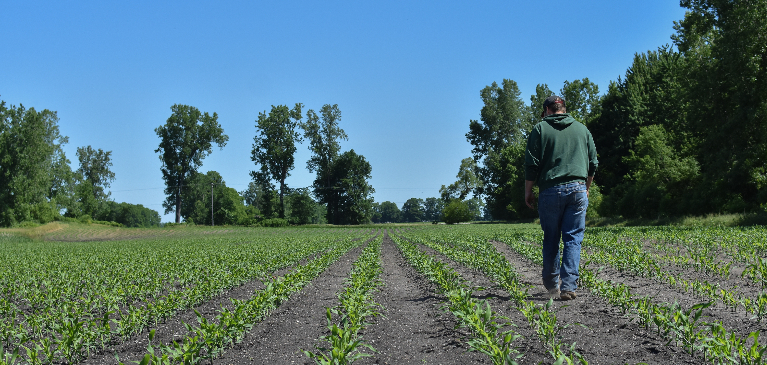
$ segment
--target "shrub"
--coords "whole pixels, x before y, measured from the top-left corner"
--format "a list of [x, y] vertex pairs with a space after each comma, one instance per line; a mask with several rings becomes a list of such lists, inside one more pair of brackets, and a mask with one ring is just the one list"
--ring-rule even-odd
[[472, 220], [473, 216], [474, 216], [469, 205], [465, 201], [461, 201], [456, 199], [449, 202], [446, 206], [443, 211], [443, 217], [445, 222], [449, 224], [453, 224], [461, 222], [466, 222]]

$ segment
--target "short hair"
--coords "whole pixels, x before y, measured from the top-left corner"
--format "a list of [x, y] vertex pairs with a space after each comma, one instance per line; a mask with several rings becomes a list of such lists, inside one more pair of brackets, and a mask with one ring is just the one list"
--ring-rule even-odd
[[565, 101], [562, 97], [556, 95], [552, 95], [545, 99], [543, 104], [544, 108], [544, 112], [547, 108], [555, 113], [566, 112]]
[[566, 112], [566, 109], [565, 104], [555, 103], [548, 106], [554, 113]]

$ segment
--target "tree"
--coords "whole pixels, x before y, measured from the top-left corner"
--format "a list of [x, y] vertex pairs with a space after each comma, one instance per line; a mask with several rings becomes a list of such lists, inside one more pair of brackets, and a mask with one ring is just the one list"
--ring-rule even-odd
[[251, 160], [261, 167], [259, 172], [251, 171], [251, 175], [255, 180], [267, 183], [271, 180], [276, 180], [279, 184], [279, 197], [280, 201], [279, 218], [285, 218], [285, 209], [284, 198], [288, 188], [285, 181], [294, 167], [296, 146], [296, 141], [301, 142], [300, 134], [296, 130], [302, 117], [301, 112], [302, 104], [297, 102], [291, 111], [285, 105], [273, 106], [268, 115], [264, 112], [259, 114], [256, 127], [258, 133], [254, 138]]
[[104, 204], [104, 208], [99, 211], [93, 218], [97, 220], [106, 221], [110, 221], [120, 223], [128, 227], [150, 227], [159, 226], [161, 222], [160, 214], [157, 211], [147, 208], [140, 204], [118, 203], [113, 201], [109, 201]]
[[[249, 225], [254, 223], [258, 212], [254, 207], [245, 207], [243, 199], [236, 190], [227, 186], [220, 174], [215, 171], [210, 171], [205, 174], [194, 173], [182, 191], [182, 216], [186, 222], [209, 225]], [[211, 208], [213, 213], [211, 218]]]
[[202, 160], [212, 152], [212, 144], [216, 143], [222, 150], [228, 140], [228, 136], [223, 133], [223, 129], [217, 120], [218, 116], [214, 112], [212, 116], [207, 113], [201, 113], [197, 108], [186, 105], [175, 104], [171, 107], [172, 115], [167, 119], [166, 124], [155, 129], [156, 133], [161, 140], [159, 148], [154, 151], [161, 153], [160, 158], [162, 165], [161, 169], [166, 186], [164, 193], [168, 196], [163, 204], [166, 214], [172, 211], [176, 212], [176, 224], [181, 222], [182, 188], [202, 164]]
[[[519, 88], [514, 80], [504, 79], [501, 88], [495, 82], [481, 90], [480, 94], [484, 104], [481, 110], [481, 121], [471, 120], [466, 138], [473, 146], [472, 152], [476, 167], [476, 177], [481, 181], [481, 185], [476, 189], [477, 193], [486, 197], [494, 216], [504, 219], [514, 218], [514, 214], [507, 209], [513, 200], [519, 200], [519, 198], [512, 198], [513, 192], [506, 188], [517, 177], [512, 175], [510, 169], [515, 167], [514, 163], [518, 162], [518, 156], [510, 155], [509, 151], [517, 152], [526, 142], [527, 133], [540, 118], [540, 110], [536, 117], [531, 108], [526, 107], [520, 96]], [[455, 193], [460, 195], [456, 189], [451, 189], [449, 185], [441, 194], [445, 197]], [[539, 88], [538, 93], [545, 91]]]
[[453, 199], [465, 200], [468, 194], [478, 190], [482, 185], [482, 181], [476, 176], [477, 166], [476, 162], [471, 158], [466, 158], [461, 161], [458, 174], [456, 175], [457, 181], [447, 186], [442, 185], [440, 192], [443, 200], [447, 201]]
[[300, 188], [292, 190], [288, 197], [289, 206], [290, 210], [289, 219], [288, 219], [291, 224], [303, 225], [312, 223], [316, 223], [315, 219], [317, 211], [317, 204], [311, 196], [307, 188]]
[[246, 190], [240, 193], [244, 200], [246, 205], [253, 207], [260, 212], [260, 218], [276, 218], [278, 215], [279, 195], [270, 186], [260, 182], [251, 181]]
[[[601, 102], [598, 85], [591, 82], [587, 77], [581, 80], [565, 81], [559, 95], [565, 99], [567, 113], [580, 122], [588, 127], [594, 119], [599, 118]], [[542, 100], [532, 106], [538, 105], [538, 109], [541, 110]]]
[[[347, 135], [338, 125], [341, 119], [341, 112], [337, 104], [332, 105], [326, 104], [321, 108], [319, 117], [312, 109], [307, 111], [307, 121], [300, 125], [304, 131], [304, 137], [309, 140], [309, 146], [312, 156], [307, 163], [307, 169], [311, 172], [316, 172], [316, 177], [313, 183], [314, 194], [321, 203], [327, 204], [327, 221], [335, 224], [344, 221], [344, 217], [339, 216], [339, 213], [346, 214], [344, 205], [349, 193], [342, 187], [340, 177], [348, 172], [339, 171], [339, 167], [348, 164], [361, 169], [360, 172], [365, 171], [364, 165], [370, 170], [370, 164], [361, 156], [355, 154], [352, 149], [344, 162], [337, 164], [336, 160], [340, 158], [340, 140], [347, 140]], [[355, 175], [354, 182], [345, 182], [363, 190], [354, 192], [367, 196], [364, 186], [370, 187], [362, 176]], [[372, 216], [372, 199], [368, 207], [362, 210], [369, 209], [366, 220]], [[367, 205], [366, 198], [362, 198], [360, 204]], [[370, 172], [368, 170], [365, 176], [369, 179]], [[360, 164], [359, 157], [365, 164]], [[358, 186], [361, 180], [365, 182]]]
[[44, 223], [54, 219], [64, 207], [61, 203], [71, 200], [70, 190], [67, 186], [71, 178], [71, 171], [62, 147], [69, 139], [59, 133], [57, 113], [46, 109], [38, 113], [34, 108], [27, 109], [22, 105], [6, 108], [4, 100], [0, 102], [0, 224], [8, 226], [18, 222], [35, 220]]
[[402, 221], [402, 214], [400, 210], [395, 203], [389, 201], [385, 201], [377, 205], [376, 209], [379, 216], [378, 220], [373, 222], [380, 223], [396, 223]]
[[446, 223], [451, 224], [470, 221], [473, 217], [473, 214], [467, 202], [455, 199], [446, 204], [442, 214]]
[[669, 141], [673, 143], [672, 147], [682, 153], [690, 153], [694, 149], [691, 145], [696, 142], [691, 137], [685, 120], [689, 110], [680, 79], [685, 77], [682, 71], [684, 66], [683, 61], [679, 54], [667, 47], [662, 47], [656, 51], [635, 55], [632, 66], [626, 71], [625, 78], [610, 83], [609, 89], [602, 102], [601, 112], [589, 127], [599, 154], [598, 180], [604, 189], [604, 193], [610, 195], [612, 188], [620, 184], [630, 171], [623, 157], [628, 156], [642, 127], [661, 123], [670, 135]]
[[80, 181], [77, 185], [76, 190], [76, 194], [77, 200], [80, 204], [80, 211], [78, 215], [88, 215], [95, 218], [97, 212], [103, 204], [109, 200], [110, 193], [105, 191], [115, 179], [115, 174], [109, 169], [112, 165], [111, 158], [111, 151], [95, 150], [90, 146], [84, 147], [78, 147], [76, 152], [79, 162], [79, 167], [76, 172]]
[[698, 154], [703, 180], [700, 185], [708, 190], [701, 200], [708, 201], [708, 210], [740, 211], [758, 209], [760, 203], [767, 203], [767, 94], [767, 5], [765, 1], [683, 0], [680, 5], [689, 9], [683, 21], [676, 24], [675, 43], [688, 62], [684, 80], [695, 80], [685, 89], [689, 90], [686, 100], [692, 106], [689, 120], [694, 122], [696, 135], [701, 141]]
[[[333, 188], [330, 181], [331, 175], [329, 172], [335, 160], [339, 155], [341, 149], [340, 140], [347, 140], [348, 138], [344, 131], [338, 126], [341, 119], [341, 112], [336, 103], [332, 106], [325, 104], [320, 111], [321, 118], [311, 109], [307, 111], [307, 121], [300, 125], [304, 131], [304, 137], [309, 140], [309, 148], [312, 153], [311, 157], [307, 162], [307, 169], [311, 172], [316, 172], [317, 174], [313, 184], [315, 196], [328, 196], [332, 195], [329, 191], [323, 192], [320, 190], [328, 190]], [[328, 211], [336, 211], [338, 207], [332, 207], [328, 206]]]
[[618, 210], [624, 217], [641, 217], [652, 218], [660, 214], [672, 215], [681, 214], [685, 211], [685, 202], [689, 199], [684, 199], [687, 187], [694, 185], [699, 174], [699, 165], [693, 157], [680, 157], [678, 152], [673, 149], [669, 142], [669, 137], [662, 125], [652, 125], [640, 128], [640, 133], [635, 142], [635, 148], [623, 159], [629, 167], [631, 172], [617, 188]]
[[403, 204], [402, 211], [402, 216], [404, 221], [409, 222], [422, 222], [425, 218], [425, 214], [424, 203], [423, 199], [417, 198], [410, 198]]
[[444, 205], [443, 200], [433, 197], [429, 197], [424, 200], [424, 219], [427, 221], [439, 221]]
[[367, 180], [371, 178], [372, 167], [362, 155], [355, 154], [354, 150], [350, 150], [337, 157], [333, 162], [329, 170], [319, 171], [315, 181], [314, 190], [321, 203], [327, 204], [327, 220], [333, 224], [361, 224], [369, 222], [372, 216], [373, 200], [372, 195], [375, 191]]

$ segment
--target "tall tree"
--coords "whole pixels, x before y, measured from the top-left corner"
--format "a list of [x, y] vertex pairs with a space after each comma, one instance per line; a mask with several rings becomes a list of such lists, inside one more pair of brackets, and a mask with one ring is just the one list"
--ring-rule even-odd
[[763, 0], [743, 1], [708, 0], [682, 0], [681, 5], [689, 9], [683, 21], [676, 24], [677, 34], [673, 37], [679, 49], [690, 62], [687, 77], [696, 81], [686, 89], [691, 90], [688, 99], [692, 107], [690, 119], [695, 121], [697, 135], [701, 139], [699, 157], [704, 182], [701, 186], [707, 187], [706, 200], [716, 208], [726, 211], [740, 211], [754, 209], [761, 203], [767, 203], [767, 89], [767, 2]]
[[440, 199], [433, 197], [429, 197], [424, 200], [424, 208], [425, 220], [430, 221], [436, 221], [440, 220], [440, 216], [442, 211], [444, 207], [444, 202]]
[[85, 147], [78, 147], [76, 152], [79, 162], [79, 167], [77, 173], [81, 180], [77, 188], [77, 199], [80, 203], [81, 213], [95, 218], [95, 214], [101, 205], [109, 200], [110, 193], [106, 191], [115, 178], [115, 174], [109, 169], [112, 165], [111, 156], [111, 151], [95, 150], [90, 145]]
[[216, 113], [211, 116], [207, 112], [201, 113], [197, 108], [186, 105], [175, 104], [171, 107], [172, 115], [167, 119], [166, 124], [155, 129], [156, 133], [161, 140], [159, 148], [154, 151], [161, 153], [160, 158], [162, 165], [161, 169], [166, 186], [165, 193], [167, 197], [163, 204], [166, 214], [175, 210], [176, 223], [180, 223], [182, 198], [181, 190], [191, 176], [202, 164], [202, 160], [212, 152], [212, 144], [216, 143], [222, 150], [228, 139], [218, 121], [218, 117]]
[[478, 193], [486, 197], [490, 206], [494, 210], [493, 215], [505, 219], [513, 218], [506, 210], [509, 193], [504, 187], [510, 182], [508, 167], [509, 155], [503, 151], [511, 147], [516, 147], [524, 144], [527, 133], [538, 119], [531, 118], [525, 105], [520, 96], [519, 87], [515, 81], [508, 79], [504, 79], [500, 88], [495, 82], [481, 90], [480, 95], [484, 105], [480, 112], [480, 121], [470, 120], [469, 131], [466, 135], [467, 140], [473, 145], [472, 152], [476, 166], [476, 176], [483, 182], [477, 189]]
[[277, 217], [279, 198], [271, 186], [266, 185], [261, 182], [251, 181], [248, 186], [248, 188], [240, 193], [244, 200], [246, 205], [254, 207], [258, 211], [260, 212], [260, 216], [264, 218], [273, 218]]
[[327, 204], [328, 221], [333, 223], [337, 221], [331, 214], [335, 214], [340, 210], [338, 197], [340, 193], [339, 187], [334, 185], [332, 180], [334, 175], [331, 170], [341, 151], [340, 140], [348, 140], [347, 134], [338, 126], [341, 119], [341, 112], [337, 104], [332, 105], [326, 104], [320, 109], [320, 116], [311, 109], [306, 112], [307, 121], [300, 125], [304, 131], [304, 137], [309, 140], [309, 149], [313, 153], [306, 165], [309, 172], [316, 172], [316, 177], [313, 183], [314, 196], [319, 197], [321, 202]]
[[409, 222], [422, 222], [425, 218], [425, 214], [424, 203], [423, 199], [417, 198], [409, 198], [403, 205], [402, 210], [402, 214], [404, 221]]
[[284, 198], [288, 188], [284, 181], [290, 176], [290, 172], [294, 167], [296, 146], [296, 142], [302, 142], [297, 129], [302, 118], [301, 114], [302, 104], [297, 102], [291, 111], [286, 105], [273, 106], [268, 115], [264, 112], [259, 114], [256, 124], [257, 134], [254, 138], [251, 160], [260, 166], [260, 171], [251, 171], [251, 175], [255, 180], [265, 182], [276, 180], [279, 184], [279, 197], [280, 201], [279, 218], [285, 218], [285, 205]]
[[[371, 178], [372, 167], [364, 156], [356, 154], [353, 149], [337, 156], [329, 170], [320, 171], [315, 182], [315, 191], [321, 203], [327, 204], [327, 220], [333, 224], [363, 224], [369, 222], [372, 216], [373, 200], [372, 195], [375, 191], [367, 180]], [[325, 188], [327, 183], [330, 188]]]
[[0, 224], [7, 226], [21, 221], [36, 220], [44, 223], [53, 220], [62, 208], [61, 202], [68, 200], [67, 182], [71, 173], [62, 147], [69, 139], [59, 133], [57, 112], [46, 110], [38, 112], [33, 108], [27, 109], [22, 105], [6, 107], [4, 101], [0, 101]]
[[394, 223], [401, 222], [402, 217], [400, 209], [398, 208], [396, 204], [390, 201], [384, 201], [378, 205], [377, 209], [380, 216], [378, 223]]
[[[326, 104], [320, 109], [321, 118], [311, 109], [307, 111], [307, 121], [301, 125], [304, 131], [304, 135], [309, 141], [309, 148], [312, 153], [311, 157], [307, 163], [307, 169], [311, 172], [318, 172], [318, 178], [321, 170], [328, 170], [341, 151], [340, 141], [349, 139], [344, 130], [339, 127], [339, 123], [341, 119], [341, 112], [337, 104], [332, 105]], [[315, 185], [323, 185], [318, 183], [315, 180]], [[327, 180], [325, 186], [330, 186]]]

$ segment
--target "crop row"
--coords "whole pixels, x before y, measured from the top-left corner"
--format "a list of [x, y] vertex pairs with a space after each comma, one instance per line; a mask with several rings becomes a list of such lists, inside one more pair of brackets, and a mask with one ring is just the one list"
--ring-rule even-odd
[[[379, 238], [372, 240], [359, 257], [354, 264], [350, 275], [342, 292], [338, 293], [339, 305], [333, 308], [326, 308], [326, 315], [329, 333], [321, 338], [331, 345], [328, 347], [316, 346], [316, 352], [304, 350], [305, 354], [321, 365], [341, 365], [350, 364], [359, 359], [371, 355], [362, 351], [361, 346], [376, 351], [373, 347], [365, 343], [359, 332], [369, 325], [366, 318], [379, 316], [382, 306], [374, 301], [374, 295], [383, 283], [379, 276], [383, 271], [381, 264], [381, 247], [383, 234]], [[334, 314], [337, 320], [332, 319]]]
[[[598, 278], [597, 271], [588, 266], [588, 260], [580, 269], [580, 278], [581, 284], [616, 307], [620, 308], [623, 313], [647, 328], [653, 328], [662, 336], [668, 340], [668, 345], [675, 344], [691, 354], [702, 356], [704, 360], [716, 364], [761, 364], [765, 362], [767, 347], [759, 344], [759, 332], [753, 332], [743, 338], [733, 331], [728, 330], [719, 322], [708, 323], [701, 320], [704, 309], [711, 305], [711, 302], [698, 304], [686, 309], [677, 304], [655, 303], [651, 298], [634, 296], [627, 285]], [[518, 233], [495, 238], [503, 241], [518, 253], [536, 263], [541, 264], [541, 252], [539, 248], [526, 242], [525, 233]]]
[[576, 361], [583, 364], [588, 363], [575, 349], [575, 343], [568, 345], [561, 342], [558, 335], [562, 327], [557, 324], [556, 314], [550, 310], [551, 300], [547, 305], [541, 306], [527, 300], [527, 287], [520, 283], [518, 274], [513, 266], [487, 240], [464, 234], [457, 234], [444, 230], [438, 231], [428, 230], [405, 235], [410, 241], [427, 246], [462, 264], [482, 272], [497, 285], [508, 292], [516, 308], [521, 312], [538, 335], [540, 339], [548, 348], [555, 362], [572, 364]]
[[304, 265], [299, 266], [286, 275], [274, 279], [266, 283], [266, 288], [255, 292], [253, 296], [247, 300], [231, 299], [234, 309], [224, 308], [219, 310], [220, 314], [210, 320], [197, 313], [198, 325], [185, 324], [190, 334], [180, 341], [167, 345], [152, 346], [154, 330], [150, 332], [148, 352], [139, 363], [143, 365], [151, 364], [158, 365], [181, 364], [188, 365], [197, 364], [204, 360], [217, 358], [225, 349], [242, 340], [246, 332], [292, 295], [304, 287], [329, 266], [348, 251], [362, 243], [363, 241], [349, 238], [335, 243], [326, 253]]
[[275, 270], [293, 265], [303, 258], [333, 247], [338, 240], [347, 240], [359, 235], [357, 231], [336, 230], [331, 233], [322, 231], [294, 231], [290, 234], [274, 234], [256, 230], [223, 237], [214, 236], [195, 239], [86, 243], [24, 242], [2, 245], [0, 255], [6, 259], [0, 263], [0, 313], [0, 347], [10, 350], [18, 349], [31, 364], [61, 362], [73, 363], [85, 357], [95, 349], [104, 348], [111, 342], [134, 335], [181, 310], [193, 307], [247, 281], [265, 277]]
[[438, 286], [439, 292], [447, 298], [446, 308], [456, 317], [457, 327], [468, 329], [472, 337], [467, 343], [471, 349], [481, 352], [489, 356], [495, 365], [506, 364], [516, 364], [516, 360], [523, 356], [511, 344], [520, 337], [511, 330], [501, 331], [512, 325], [508, 318], [498, 316], [491, 308], [487, 300], [477, 300], [472, 296], [473, 291], [462, 277], [446, 264], [423, 252], [414, 244], [396, 236], [391, 236], [405, 258], [416, 270]]

